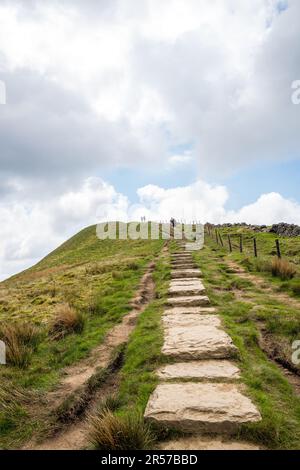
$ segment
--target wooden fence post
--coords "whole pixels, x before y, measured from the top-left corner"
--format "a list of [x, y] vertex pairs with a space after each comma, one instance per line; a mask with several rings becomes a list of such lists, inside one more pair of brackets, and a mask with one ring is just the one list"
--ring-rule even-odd
[[219, 236], [219, 239], [222, 247], [224, 247], [224, 245], [222, 237], [220, 233], [221, 232], [218, 232]]
[[232, 253], [232, 246], [230, 234], [228, 234], [228, 238], [229, 248], [230, 253]]
[[218, 233], [217, 229], [215, 229], [215, 235], [217, 244], [219, 244]]
[[254, 249], [254, 255], [257, 259], [258, 256], [257, 249], [257, 244], [255, 236], [253, 239]]
[[276, 239], [276, 246], [277, 254], [278, 258], [281, 258], [281, 254], [280, 245], [279, 239]]
[[241, 234], [240, 237], [240, 253], [243, 253], [243, 239]]

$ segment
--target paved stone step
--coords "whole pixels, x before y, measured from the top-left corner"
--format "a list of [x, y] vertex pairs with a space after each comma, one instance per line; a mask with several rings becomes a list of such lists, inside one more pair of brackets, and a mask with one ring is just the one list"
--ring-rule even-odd
[[160, 368], [157, 372], [158, 377], [163, 380], [186, 379], [196, 379], [209, 381], [224, 380], [236, 380], [240, 378], [240, 372], [237, 366], [232, 362], [225, 360], [204, 360], [202, 361], [196, 361], [182, 362], [174, 364], [169, 364]]
[[171, 260], [171, 264], [178, 264], [176, 265], [181, 264], [194, 264], [194, 260], [193, 259], [185, 258], [180, 258], [178, 259], [173, 259]]
[[191, 270], [197, 270], [198, 268], [197, 266], [191, 263], [187, 263], [185, 264], [171, 265], [171, 270], [173, 271], [180, 270], [178, 271]]
[[160, 450], [220, 450], [224, 451], [229, 450], [238, 450], [243, 451], [250, 450], [254, 451], [260, 450], [260, 447], [254, 444], [246, 442], [240, 441], [235, 441], [227, 439], [228, 440], [210, 436], [195, 435], [197, 436], [191, 436], [180, 438], [170, 440], [172, 441], [163, 442], [159, 447]]
[[177, 260], [179, 261], [171, 261], [171, 267], [177, 267], [177, 268], [181, 266], [184, 268], [187, 268], [188, 266], [192, 266], [196, 269], [198, 266], [192, 261], [186, 260], [188, 261], [181, 260]]
[[171, 278], [175, 279], [176, 278], [190, 278], [192, 277], [197, 278], [201, 277], [202, 272], [198, 269], [177, 269], [171, 271]]
[[[236, 356], [237, 350], [231, 339], [226, 332], [213, 325], [196, 324], [187, 326], [177, 326], [173, 323], [174, 326], [165, 327], [165, 335], [162, 353], [167, 356], [182, 361], [188, 360], [211, 359], [226, 359]], [[191, 316], [184, 316], [185, 319]], [[173, 318], [170, 316], [167, 318]]]
[[179, 296], [171, 297], [167, 299], [167, 305], [173, 307], [180, 307], [201, 306], [206, 306], [210, 304], [209, 298], [207, 296], [201, 295], [196, 295], [194, 296], [182, 296], [184, 297]]
[[207, 314], [205, 315], [191, 314], [187, 315], [174, 314], [170, 315], [163, 315], [162, 320], [165, 327], [185, 327], [187, 328], [204, 327], [211, 326], [209, 327], [222, 328], [221, 318], [217, 315], [211, 315]]
[[179, 269], [177, 270], [184, 271], [186, 269], [197, 269], [197, 266], [195, 264], [191, 263], [188, 263], [184, 264], [172, 264], [171, 268], [174, 270]]
[[171, 259], [187, 259], [185, 258], [193, 259], [193, 257], [191, 253], [183, 252], [181, 253], [175, 253], [171, 254]]
[[187, 383], [161, 384], [157, 386], [150, 398], [145, 411], [145, 418], [150, 421], [188, 433], [198, 432], [215, 433], [231, 433], [237, 431], [242, 424], [257, 422], [261, 420], [260, 414], [249, 398], [242, 394], [238, 386], [234, 384], [194, 383]]
[[195, 295], [195, 296], [204, 294], [206, 289], [205, 288], [199, 279], [199, 281], [197, 282], [186, 284], [179, 284], [171, 285], [168, 290], [168, 294], [174, 296], [191, 295]]
[[205, 294], [205, 288], [203, 287], [198, 288], [194, 288], [190, 286], [176, 286], [168, 289], [168, 294], [174, 296], [181, 296], [185, 295], [190, 296], [199, 296]]
[[216, 314], [217, 310], [213, 307], [195, 307], [189, 306], [191, 307], [178, 307], [170, 308], [165, 310], [163, 315], [177, 315], [175, 314], [183, 315], [188, 314], [186, 315], [195, 314], [201, 315], [212, 314]]
[[199, 278], [191, 277], [187, 277], [189, 278], [177, 278], [173, 279], [170, 281], [170, 285], [187, 285], [201, 282]]
[[174, 269], [183, 269], [181, 270], [188, 269], [197, 269], [197, 265], [196, 265], [193, 263], [179, 263], [177, 264], [171, 264], [171, 268]]
[[193, 256], [192, 258], [191, 254], [176, 254], [178, 255], [173, 255], [171, 256], [171, 260], [175, 261], [176, 260], [188, 260], [193, 261]]
[[205, 289], [204, 285], [203, 284], [200, 279], [200, 278], [177, 278], [173, 279], [172, 279], [169, 285], [170, 288], [177, 287], [185, 287], [198, 288]]

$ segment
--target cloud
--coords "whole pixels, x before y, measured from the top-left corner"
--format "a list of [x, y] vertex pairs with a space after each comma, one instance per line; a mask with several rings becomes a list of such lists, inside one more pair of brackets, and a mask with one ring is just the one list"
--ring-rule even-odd
[[138, 166], [142, 162], [146, 165], [153, 162], [158, 152], [157, 144], [162, 140], [159, 129], [152, 143], [147, 141], [141, 129], [138, 135], [132, 127], [129, 121], [124, 120], [111, 123], [91, 110], [84, 96], [65, 89], [48, 79], [24, 69], [4, 74], [5, 80], [8, 85], [8, 104], [1, 108], [0, 118], [1, 172], [29, 178], [35, 177], [47, 179], [67, 177], [73, 177], [91, 174], [102, 168], [127, 164]]
[[[194, 142], [200, 171], [212, 174], [229, 173], [258, 160], [285, 160], [299, 157], [300, 131], [299, 107], [291, 105], [291, 84], [299, 75], [300, 44], [298, 40], [300, 7], [299, 2], [290, 1], [288, 9], [280, 14], [274, 2], [260, 2], [252, 2], [252, 6], [247, 2], [232, 2], [233, 9], [220, 8], [218, 3], [216, 19], [200, 30], [199, 23], [196, 28], [179, 36], [175, 42], [160, 42], [149, 39], [139, 43], [136, 54], [135, 70], [140, 80], [159, 91], [172, 118], [168, 124], [174, 139]], [[224, 24], [228, 26], [224, 35]]]
[[272, 192], [273, 193], [264, 194], [259, 197], [258, 200], [251, 204], [247, 205], [236, 211], [228, 212], [223, 220], [223, 221], [234, 222], [241, 222], [245, 221], [251, 224], [269, 225], [280, 222], [292, 223], [300, 225], [300, 204], [292, 200], [286, 199], [278, 193]]
[[280, 0], [237, 0], [208, 2], [203, 0], [169, 0], [163, 3], [159, 0], [141, 0], [138, 7], [129, 0], [106, 2], [16, 1], [2, 2], [0, 9], [1, 72], [7, 82], [10, 104], [1, 115], [4, 168], [24, 174], [48, 168], [56, 175], [63, 171], [81, 172], [85, 164], [87, 176], [106, 165], [141, 166], [164, 161], [166, 168], [171, 149], [184, 142], [193, 145], [199, 166], [199, 174], [219, 175], [232, 172], [257, 160], [283, 160], [299, 157], [300, 132], [299, 107], [291, 105], [291, 83], [299, 77], [300, 45], [298, 39], [300, 6], [298, 0], [290, 0], [287, 8]]
[[219, 220], [225, 212], [224, 206], [228, 198], [228, 193], [226, 188], [222, 186], [212, 186], [203, 181], [199, 181], [189, 186], [166, 189], [153, 185], [148, 185], [137, 190], [140, 201], [144, 206], [148, 219], [161, 220], [169, 220], [171, 216], [177, 219], [209, 221], [213, 222]]
[[223, 186], [213, 185], [199, 179], [197, 182], [188, 186], [166, 189], [157, 186], [151, 185], [146, 186], [138, 190], [141, 206], [137, 214], [147, 214], [148, 219], [161, 220], [169, 220], [172, 215], [178, 220], [208, 222], [217, 224], [228, 222], [233, 223], [235, 222], [240, 223], [245, 222], [250, 224], [269, 225], [281, 222], [300, 224], [300, 204], [293, 200], [287, 199], [278, 193], [274, 192], [263, 194], [253, 203], [246, 205], [235, 211], [226, 209], [226, 205], [230, 198], [230, 194], [227, 188]]
[[186, 151], [181, 154], [177, 154], [173, 155], [168, 158], [168, 162], [171, 168], [172, 167], [176, 167], [189, 164], [192, 160], [192, 154], [190, 151]]

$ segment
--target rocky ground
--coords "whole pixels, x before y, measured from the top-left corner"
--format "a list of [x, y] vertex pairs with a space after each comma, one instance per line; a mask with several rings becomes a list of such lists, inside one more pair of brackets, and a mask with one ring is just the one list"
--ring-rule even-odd
[[300, 226], [292, 224], [284, 223], [273, 224], [272, 226], [262, 225], [254, 225], [243, 223], [238, 223], [234, 224], [228, 223], [223, 224], [219, 224], [214, 227], [221, 228], [241, 227], [246, 228], [255, 232], [273, 233], [279, 236], [295, 237], [300, 236]]

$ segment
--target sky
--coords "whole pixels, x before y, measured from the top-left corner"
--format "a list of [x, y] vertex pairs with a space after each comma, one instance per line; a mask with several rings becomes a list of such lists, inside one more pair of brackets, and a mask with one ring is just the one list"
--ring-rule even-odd
[[0, 0], [0, 92], [6, 90], [6, 104], [0, 104], [0, 280], [33, 264], [69, 237], [86, 226], [106, 220], [139, 220], [142, 215], [149, 220], [169, 220], [172, 216], [180, 220], [220, 223], [227, 222], [243, 222], [261, 224], [284, 222], [300, 224], [300, 191], [299, 186], [300, 150], [300, 1], [295, 0], [140, 0]]

